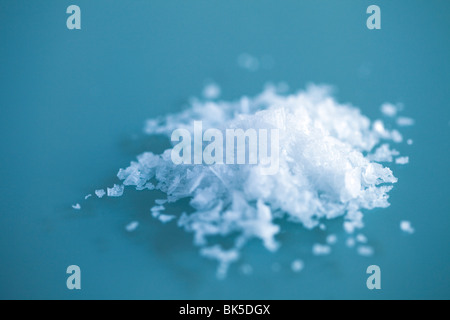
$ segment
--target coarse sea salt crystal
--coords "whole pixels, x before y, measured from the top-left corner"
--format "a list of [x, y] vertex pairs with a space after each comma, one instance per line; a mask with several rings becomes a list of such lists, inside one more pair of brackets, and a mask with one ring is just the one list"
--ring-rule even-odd
[[356, 237], [356, 241], [360, 243], [367, 243], [368, 240], [366, 236], [362, 234], [358, 234]]
[[163, 223], [167, 223], [175, 219], [177, 217], [174, 215], [160, 214], [158, 217], [159, 220]]
[[298, 258], [291, 263], [291, 268], [293, 272], [299, 272], [303, 270], [304, 268], [304, 262]]
[[327, 236], [326, 240], [327, 244], [332, 245], [337, 243], [337, 236], [335, 234], [331, 234]]
[[118, 197], [122, 196], [124, 191], [124, 186], [122, 185], [118, 185], [116, 184], [112, 187], [114, 188], [107, 188], [107, 193], [108, 197]]
[[374, 253], [374, 251], [372, 247], [365, 245], [360, 245], [362, 246], [358, 246], [357, 251], [359, 255], [368, 257], [373, 255]]
[[412, 226], [410, 221], [407, 221], [405, 220], [400, 222], [400, 229], [404, 232], [409, 234], [413, 234], [415, 231], [415, 230]]
[[349, 238], [347, 238], [346, 242], [346, 246], [350, 248], [354, 247], [356, 243], [355, 239], [351, 237]]
[[392, 104], [388, 103], [384, 103], [381, 107], [381, 112], [385, 115], [389, 117], [395, 117], [398, 111], [398, 107]]
[[206, 85], [203, 90], [203, 95], [205, 99], [215, 99], [219, 97], [221, 93], [221, 89], [220, 88], [217, 84], [213, 83], [210, 83]]
[[407, 164], [409, 163], [409, 157], [405, 156], [401, 157], [396, 158], [395, 163], [398, 164], [402, 164], [400, 165]]
[[317, 256], [321, 256], [330, 254], [331, 252], [331, 248], [327, 245], [318, 244], [314, 244], [312, 250], [313, 254]]
[[98, 189], [100, 190], [95, 190], [95, 193], [98, 198], [102, 198], [106, 193], [103, 189]]
[[397, 124], [400, 126], [410, 126], [414, 125], [415, 121], [414, 119], [407, 117], [400, 117], [398, 118], [397, 119]]
[[72, 208], [76, 210], [80, 210], [81, 209], [81, 205], [78, 203], [74, 205], [72, 205]]
[[128, 232], [132, 232], [136, 230], [138, 228], [139, 224], [139, 222], [137, 221], [133, 221], [131, 222], [125, 226], [125, 230]]
[[[363, 227], [363, 210], [389, 207], [389, 193], [397, 179], [386, 165], [401, 154], [389, 146], [404, 139], [399, 131], [392, 129], [381, 120], [370, 121], [357, 107], [337, 102], [332, 96], [330, 87], [312, 85], [306, 90], [284, 95], [273, 85], [269, 85], [257, 96], [244, 96], [234, 101], [220, 101], [192, 99], [184, 111], [146, 122], [145, 132], [150, 135], [163, 135], [170, 139], [174, 130], [182, 128], [194, 135], [194, 121], [201, 121], [203, 130], [214, 128], [225, 134], [226, 128], [255, 129], [279, 129], [279, 168], [275, 175], [262, 175], [260, 162], [255, 165], [187, 164], [176, 165], [171, 159], [172, 147], [159, 154], [148, 152], [141, 153], [127, 168], [118, 170], [118, 178], [124, 183], [108, 189], [108, 196], [122, 196], [124, 185], [133, 186], [138, 190], [157, 190], [165, 194], [168, 202], [173, 203], [186, 198], [192, 210], [180, 214], [170, 215], [170, 220], [176, 220], [179, 227], [193, 234], [194, 242], [200, 248], [201, 255], [219, 261], [218, 276], [224, 276], [229, 265], [238, 259], [242, 247], [250, 240], [256, 238], [270, 251], [275, 251], [280, 245], [276, 239], [281, 229], [280, 218], [284, 218], [307, 229], [319, 228], [325, 232], [327, 220], [345, 216], [344, 228], [349, 234]], [[258, 67], [258, 60], [250, 55], [244, 55], [239, 58], [241, 67], [255, 71]], [[155, 218], [166, 221], [166, 215], [162, 214], [164, 201], [157, 200], [151, 211]], [[331, 253], [331, 248], [327, 245], [315, 244], [312, 252], [321, 255]], [[393, 106], [382, 107], [382, 112], [389, 117], [397, 116]], [[221, 239], [232, 246], [224, 249]], [[346, 242], [347, 246], [356, 244], [351, 243], [350, 237]]]

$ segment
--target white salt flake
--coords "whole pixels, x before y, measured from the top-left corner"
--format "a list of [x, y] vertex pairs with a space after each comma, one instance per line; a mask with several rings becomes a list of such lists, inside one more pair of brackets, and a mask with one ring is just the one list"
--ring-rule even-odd
[[349, 238], [347, 238], [346, 242], [346, 246], [350, 248], [354, 247], [356, 243], [355, 239], [351, 237]]
[[388, 103], [383, 103], [385, 104], [381, 105], [381, 112], [385, 115], [389, 117], [395, 117], [398, 111], [398, 107], [392, 104]]
[[409, 157], [405, 156], [401, 157], [396, 158], [395, 163], [398, 164], [405, 165], [403, 164], [408, 164], [409, 162]]
[[330, 247], [327, 245], [318, 244], [314, 244], [313, 247], [312, 251], [314, 255], [319, 256], [327, 255], [331, 253], [331, 247]]
[[136, 230], [138, 228], [139, 224], [139, 222], [137, 221], [133, 221], [131, 222], [125, 226], [125, 230], [128, 232], [132, 232]]
[[367, 237], [366, 236], [362, 234], [358, 234], [356, 237], [356, 241], [360, 243], [367, 243], [368, 241]]
[[414, 125], [415, 122], [414, 119], [407, 117], [400, 117], [398, 118], [397, 119], [397, 124], [400, 126], [410, 126]]
[[160, 214], [158, 217], [159, 220], [163, 223], [167, 223], [175, 219], [177, 217], [174, 215]]
[[[325, 86], [310, 86], [307, 90], [289, 94], [280, 93], [275, 86], [267, 86], [264, 91], [254, 97], [244, 96], [234, 101], [221, 101], [193, 99], [184, 111], [147, 121], [145, 131], [149, 135], [164, 135], [170, 139], [174, 130], [183, 129], [194, 137], [194, 124], [201, 120], [202, 130], [215, 129], [225, 137], [227, 128], [278, 130], [279, 155], [276, 174], [262, 175], [263, 163], [232, 165], [183, 163], [179, 165], [172, 161], [172, 152], [177, 144], [161, 153], [143, 152], [126, 168], [120, 170], [117, 174], [123, 185], [108, 189], [108, 194], [122, 195], [124, 185], [133, 186], [138, 190], [156, 190], [163, 193], [169, 202], [188, 201], [192, 210], [172, 218], [177, 220], [177, 225], [193, 235], [195, 245], [199, 246], [202, 255], [219, 261], [218, 275], [223, 277], [230, 263], [238, 259], [241, 248], [250, 240], [256, 238], [269, 250], [274, 251], [279, 247], [276, 237], [281, 230], [280, 217], [286, 217], [288, 221], [301, 224], [306, 229], [318, 228], [326, 230], [324, 221], [345, 216], [344, 229], [350, 234], [363, 227], [363, 211], [389, 207], [389, 193], [397, 179], [386, 164], [401, 155], [389, 145], [402, 141], [402, 134], [380, 120], [372, 121], [354, 106], [339, 103], [332, 97], [330, 88]], [[258, 70], [259, 60], [249, 55], [239, 57], [240, 66], [249, 70]], [[319, 255], [330, 254], [331, 248], [327, 245], [315, 244], [312, 252]], [[150, 212], [157, 218], [162, 216], [164, 202], [157, 202]], [[388, 107], [382, 107], [385, 115], [397, 116]], [[231, 238], [234, 242], [226, 250], [221, 246]], [[205, 147], [211, 146], [203, 140]], [[348, 238], [346, 244], [351, 244]]]
[[357, 251], [359, 255], [369, 257], [367, 256], [372, 256], [374, 253], [374, 251], [372, 247], [365, 245], [360, 245], [362, 246], [358, 246]]
[[100, 190], [95, 190], [95, 193], [98, 198], [102, 198], [106, 193], [103, 189], [98, 189]]
[[304, 268], [304, 262], [298, 258], [291, 263], [291, 268], [293, 272], [299, 272], [303, 270]]
[[326, 240], [327, 244], [332, 245], [336, 244], [337, 242], [337, 236], [335, 234], [331, 234], [327, 236]]
[[220, 96], [221, 92], [221, 90], [219, 86], [217, 84], [213, 83], [210, 83], [206, 85], [203, 90], [203, 97], [206, 99], [216, 99]]
[[92, 194], [89, 194], [85, 196], [84, 199], [86, 200], [92, 196]]
[[124, 189], [124, 185], [118, 185], [114, 184], [113, 188], [107, 188], [107, 193], [108, 197], [119, 197], [123, 195]]
[[390, 149], [389, 145], [388, 144], [384, 144], [375, 150], [375, 153], [369, 155], [368, 158], [371, 160], [379, 162], [392, 162], [393, 160], [393, 156], [396, 156], [400, 154], [397, 150], [393, 149]]
[[78, 203], [74, 205], [72, 205], [72, 208], [76, 210], [80, 210], [81, 209], [81, 205]]
[[239, 255], [238, 251], [236, 249], [226, 250], [222, 249], [219, 245], [217, 245], [210, 247], [205, 247], [201, 250], [201, 254], [206, 257], [211, 259], [215, 259], [219, 261], [219, 266], [217, 272], [218, 278], [224, 278], [227, 272], [228, 268], [230, 264], [238, 259]]
[[400, 225], [400, 229], [404, 232], [409, 234], [413, 234], [415, 231], [415, 230], [412, 226], [410, 221], [404, 221], [406, 220], [402, 221], [401, 221]]

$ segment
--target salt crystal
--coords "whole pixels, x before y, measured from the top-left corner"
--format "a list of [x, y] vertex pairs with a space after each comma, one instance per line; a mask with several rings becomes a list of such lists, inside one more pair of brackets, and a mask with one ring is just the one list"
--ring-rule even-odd
[[398, 118], [397, 119], [397, 124], [400, 126], [410, 126], [414, 125], [415, 122], [414, 119], [406, 117], [400, 117]]
[[81, 208], [80, 204], [78, 203], [74, 205], [72, 205], [72, 208], [76, 210], [80, 210]]
[[314, 244], [312, 250], [314, 255], [318, 256], [327, 255], [331, 253], [331, 249], [329, 246], [320, 244]]
[[[174, 130], [182, 128], [194, 136], [194, 121], [201, 121], [203, 130], [216, 129], [224, 135], [227, 128], [258, 129], [279, 129], [279, 168], [275, 175], [263, 175], [261, 162], [254, 165], [185, 164], [177, 165], [171, 159], [172, 147], [159, 154], [144, 152], [117, 174], [123, 185], [108, 188], [108, 195], [122, 195], [124, 185], [134, 186], [138, 190], [157, 190], [165, 194], [168, 202], [175, 203], [180, 200], [189, 201], [190, 211], [177, 216], [168, 215], [181, 228], [193, 234], [194, 241], [204, 256], [218, 260], [219, 264], [218, 276], [224, 276], [229, 264], [238, 259], [240, 251], [247, 242], [256, 238], [269, 250], [274, 251], [279, 245], [276, 238], [281, 229], [280, 217], [309, 229], [318, 227], [325, 232], [327, 220], [345, 216], [344, 229], [350, 234], [363, 227], [363, 211], [389, 206], [389, 193], [397, 179], [390, 168], [385, 165], [401, 155], [389, 145], [402, 141], [402, 134], [380, 120], [371, 121], [358, 108], [337, 102], [332, 96], [330, 87], [310, 85], [307, 90], [285, 95], [274, 86], [267, 86], [264, 91], [254, 97], [244, 96], [234, 101], [221, 101], [193, 99], [183, 111], [147, 121], [145, 132], [152, 135], [164, 135], [170, 139]], [[239, 57], [239, 66], [254, 71], [260, 67], [258, 59], [247, 54]], [[154, 217], [165, 220], [167, 215], [162, 214], [164, 201], [157, 201], [151, 212]], [[327, 245], [315, 244], [312, 252], [319, 255], [330, 254], [331, 248]], [[381, 111], [389, 117], [397, 116], [393, 108], [384, 106]], [[221, 247], [231, 237], [235, 237], [234, 243], [226, 250]], [[354, 246], [354, 239], [348, 238], [345, 244]], [[334, 241], [332, 236], [328, 241]]]
[[132, 232], [136, 230], [139, 225], [139, 222], [135, 221], [134, 221], [130, 222], [130, 223], [126, 225], [125, 230], [128, 232]]
[[331, 245], [336, 244], [337, 240], [337, 236], [335, 234], [331, 234], [327, 236], [326, 240], [327, 244]]
[[368, 241], [366, 236], [362, 234], [358, 234], [356, 237], [356, 241], [362, 243], [367, 243], [367, 241]]
[[381, 112], [385, 115], [389, 117], [393, 117], [397, 114], [398, 110], [398, 107], [392, 104], [388, 103], [384, 103], [381, 107]]
[[222, 249], [219, 245], [217, 245], [210, 247], [205, 247], [201, 250], [201, 254], [205, 257], [218, 260], [219, 264], [218, 268], [217, 273], [218, 278], [224, 278], [227, 272], [228, 268], [230, 264], [238, 259], [239, 255], [236, 249], [226, 250]]
[[412, 226], [410, 221], [401, 221], [400, 225], [400, 229], [404, 232], [409, 234], [413, 234], [415, 231], [415, 230]]
[[210, 83], [206, 85], [203, 90], [203, 94], [204, 98], [209, 99], [215, 99], [219, 97], [221, 93], [221, 89], [220, 88], [217, 84], [213, 83]]
[[347, 239], [346, 242], [346, 246], [350, 248], [354, 247], [356, 243], [354, 238], [351, 238], [351, 237]]
[[301, 260], [299, 259], [295, 259], [291, 264], [291, 268], [293, 272], [299, 272], [303, 270], [304, 266], [304, 262]]
[[412, 145], [413, 144], [413, 140], [412, 139], [408, 139], [407, 142], [408, 145]]
[[159, 220], [163, 223], [167, 223], [171, 221], [177, 217], [174, 215], [160, 214], [158, 217]]
[[124, 185], [118, 185], [114, 184], [113, 188], [107, 188], [107, 195], [110, 197], [119, 197], [123, 195], [124, 189]]
[[400, 165], [407, 164], [409, 163], [409, 157], [405, 156], [404, 157], [400, 157], [396, 158], [395, 163], [398, 164], [402, 164]]
[[374, 251], [372, 247], [364, 245], [360, 246], [358, 246], [357, 251], [359, 255], [364, 256], [372, 256], [374, 253]]
[[84, 199], [86, 200], [92, 196], [92, 194], [87, 194], [89, 195], [86, 195]]
[[102, 189], [98, 190], [95, 190], [95, 194], [96, 194], [98, 198], [101, 198], [107, 193]]
[[388, 144], [384, 144], [375, 150], [375, 153], [369, 155], [368, 158], [374, 161], [383, 162], [392, 162], [393, 160], [393, 156], [395, 156], [400, 155], [398, 151], [394, 149], [390, 149], [389, 145]]

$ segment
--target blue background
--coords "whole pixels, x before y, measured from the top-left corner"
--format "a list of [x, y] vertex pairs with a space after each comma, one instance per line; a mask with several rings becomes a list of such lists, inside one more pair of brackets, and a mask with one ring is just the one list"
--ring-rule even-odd
[[[0, 298], [55, 298], [242, 299], [323, 299], [330, 298], [375, 299], [450, 298], [449, 207], [449, 153], [450, 5], [449, 1], [356, 1], [181, 0], [123, 1], [17, 1], [0, 0], [0, 178]], [[340, 242], [329, 257], [311, 257], [310, 246], [313, 241], [323, 241], [325, 234], [318, 231], [306, 232], [297, 225], [284, 225], [281, 249], [276, 254], [268, 253], [257, 240], [245, 248], [242, 262], [253, 266], [253, 274], [246, 276], [239, 272], [240, 263], [232, 266], [226, 280], [215, 279], [215, 263], [199, 256], [191, 237], [173, 224], [163, 225], [150, 217], [148, 210], [158, 194], [128, 190], [122, 199], [83, 199], [84, 195], [116, 182], [115, 173], [148, 148], [159, 152], [163, 144], [141, 135], [144, 119], [180, 110], [190, 96], [199, 95], [207, 78], [221, 84], [224, 100], [259, 93], [267, 81], [285, 81], [296, 91], [310, 82], [336, 85], [338, 101], [353, 103], [372, 119], [380, 117], [379, 106], [386, 101], [405, 103], [404, 114], [416, 119], [416, 126], [403, 130], [405, 137], [414, 139], [414, 146], [401, 145], [396, 148], [410, 157], [410, 165], [393, 167], [399, 182], [391, 193], [391, 208], [367, 212], [365, 233], [377, 252], [372, 258], [361, 257], [343, 245], [342, 231], [338, 231]], [[236, 58], [244, 51], [258, 57], [269, 55], [274, 59], [274, 68], [249, 72], [238, 67]], [[66, 288], [66, 267], [72, 264], [80, 265], [82, 272], [82, 290], [72, 292]], [[366, 288], [366, 267], [371, 264], [380, 265], [382, 272], [382, 289], [371, 291]], [[366, 29], [366, 8], [373, 3], [381, 7], [382, 30]], [[68, 30], [66, 9], [72, 3], [81, 7], [82, 30]], [[411, 236], [400, 233], [399, 222], [404, 219], [412, 221], [417, 233]], [[305, 270], [297, 274], [290, 271], [290, 263], [295, 257], [305, 260]], [[134, 234], [125, 233], [124, 226], [132, 220], [139, 220], [141, 224]], [[79, 201], [83, 210], [75, 211], [70, 206]], [[330, 229], [340, 230], [341, 221], [335, 221]], [[275, 261], [282, 269], [275, 273], [271, 267]]]

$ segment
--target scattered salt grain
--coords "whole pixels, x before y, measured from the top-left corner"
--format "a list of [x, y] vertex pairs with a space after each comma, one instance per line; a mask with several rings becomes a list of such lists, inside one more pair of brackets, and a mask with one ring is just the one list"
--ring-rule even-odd
[[398, 107], [392, 104], [388, 103], [384, 103], [381, 107], [381, 111], [385, 116], [392, 117], [396, 116], [396, 115], [398, 111]]
[[92, 196], [92, 194], [89, 194], [85, 196], [84, 199], [86, 200]]
[[374, 251], [372, 247], [364, 245], [360, 245], [362, 246], [358, 246], [357, 251], [359, 255], [364, 256], [372, 256], [374, 253]]
[[409, 234], [413, 234], [415, 231], [415, 230], [412, 226], [410, 221], [401, 221], [400, 225], [400, 229], [404, 232]]
[[130, 223], [126, 225], [125, 230], [128, 232], [132, 232], [136, 230], [139, 225], [139, 222], [135, 221], [134, 221], [130, 222]]
[[98, 189], [100, 190], [95, 190], [95, 193], [98, 198], [102, 198], [106, 193], [103, 189]]
[[201, 249], [200, 253], [204, 256], [208, 258], [218, 260], [219, 264], [217, 271], [217, 277], [223, 279], [226, 275], [227, 271], [230, 264], [238, 259], [239, 255], [238, 251], [235, 249], [226, 250], [222, 249], [219, 245], [216, 245], [211, 247], [205, 247]]
[[336, 244], [337, 242], [337, 236], [335, 234], [331, 234], [327, 236], [326, 240], [327, 244], [332, 245]]
[[413, 144], [413, 140], [412, 139], [408, 139], [407, 142], [408, 145], [412, 145]]
[[402, 126], [410, 126], [414, 125], [415, 122], [414, 119], [406, 117], [400, 117], [398, 118], [397, 119], [397, 125]]
[[390, 149], [389, 145], [387, 144], [383, 144], [375, 150], [375, 153], [368, 155], [368, 158], [374, 161], [381, 162], [392, 162], [393, 160], [393, 156], [396, 156], [400, 154], [397, 150], [393, 149]]
[[114, 184], [113, 188], [107, 188], [107, 193], [108, 197], [119, 197], [123, 195], [124, 189], [124, 185], [118, 185]]
[[331, 248], [327, 245], [318, 244], [314, 244], [313, 247], [312, 251], [314, 255], [319, 256], [327, 255], [331, 253]]
[[368, 240], [366, 236], [362, 234], [358, 234], [356, 237], [356, 241], [360, 243], [367, 243]]
[[291, 263], [291, 268], [293, 272], [299, 272], [303, 270], [304, 268], [304, 262], [298, 258]]
[[395, 163], [398, 164], [402, 164], [400, 165], [407, 164], [409, 163], [409, 157], [405, 156], [401, 157], [396, 158]]
[[354, 247], [356, 243], [354, 238], [350, 237], [351, 238], [347, 238], [346, 242], [346, 246], [350, 248]]
[[177, 217], [174, 215], [160, 214], [158, 217], [159, 220], [163, 223], [167, 223], [171, 221]]
[[220, 96], [221, 92], [221, 90], [219, 86], [217, 84], [213, 83], [210, 83], [206, 85], [203, 90], [203, 97], [206, 99], [216, 99]]
[[81, 208], [80, 204], [78, 203], [74, 205], [72, 205], [72, 208], [76, 210], [80, 210]]

